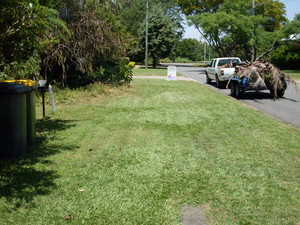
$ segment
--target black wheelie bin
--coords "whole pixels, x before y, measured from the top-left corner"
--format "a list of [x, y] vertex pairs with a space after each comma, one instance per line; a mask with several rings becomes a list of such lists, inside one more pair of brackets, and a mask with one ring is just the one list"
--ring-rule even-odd
[[26, 93], [30, 92], [31, 88], [23, 85], [17, 84], [14, 82], [9, 82], [5, 83], [0, 83], [0, 158], [19, 158], [26, 154], [27, 150], [27, 110]]
[[35, 91], [38, 86], [35, 81], [29, 80], [7, 80], [0, 83], [0, 158], [19, 158], [25, 155], [27, 151], [27, 148], [33, 144], [36, 132], [35, 127], [36, 120], [35, 101]]

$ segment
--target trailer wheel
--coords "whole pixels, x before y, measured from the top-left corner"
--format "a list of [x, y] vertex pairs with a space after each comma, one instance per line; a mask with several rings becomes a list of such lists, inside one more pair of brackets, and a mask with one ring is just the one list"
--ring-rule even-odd
[[285, 90], [277, 90], [277, 97], [282, 98], [284, 96]]
[[231, 82], [230, 85], [231, 96], [235, 97], [236, 96], [235, 87], [235, 83], [233, 82]]
[[235, 83], [234, 86], [235, 96], [238, 100], [242, 95], [242, 93], [240, 87], [238, 83]]
[[[277, 92], [277, 96], [278, 98], [282, 98], [284, 96], [285, 90], [283, 89], [278, 89]], [[275, 93], [274, 89], [270, 89], [270, 92], [273, 97], [275, 97]]]
[[206, 73], [206, 82], [207, 84], [211, 84], [211, 80], [212, 81], [209, 77], [207, 71]]

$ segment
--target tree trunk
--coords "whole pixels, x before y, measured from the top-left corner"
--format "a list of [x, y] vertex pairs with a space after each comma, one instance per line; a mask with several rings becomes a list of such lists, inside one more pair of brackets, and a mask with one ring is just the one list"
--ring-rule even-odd
[[273, 43], [275, 44], [266, 51], [256, 58], [255, 61], [258, 61], [265, 56], [266, 56], [275, 49], [279, 47], [280, 46], [277, 41], [276, 43]]
[[156, 68], [157, 62], [158, 64], [158, 59], [155, 57], [153, 57], [153, 68]]

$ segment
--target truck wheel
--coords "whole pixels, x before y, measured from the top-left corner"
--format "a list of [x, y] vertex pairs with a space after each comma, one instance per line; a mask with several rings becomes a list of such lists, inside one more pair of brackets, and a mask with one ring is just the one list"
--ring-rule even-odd
[[238, 83], [235, 83], [234, 87], [235, 86], [234, 88], [235, 92], [235, 96], [238, 100], [242, 95], [242, 93], [240, 87]]
[[217, 88], [221, 88], [222, 84], [217, 75], [215, 75], [216, 84]]
[[209, 77], [207, 73], [206, 74], [206, 82], [207, 84], [211, 84], [211, 80], [212, 81]]
[[231, 82], [230, 84], [231, 96], [235, 97], [236, 96], [235, 87], [235, 83]]

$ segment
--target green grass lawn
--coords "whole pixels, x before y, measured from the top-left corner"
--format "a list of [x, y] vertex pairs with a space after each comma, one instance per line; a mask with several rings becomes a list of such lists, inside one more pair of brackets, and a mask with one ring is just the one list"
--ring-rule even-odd
[[285, 70], [284, 72], [286, 73], [292, 78], [298, 81], [300, 81], [300, 70]]
[[[139, 68], [137, 69], [133, 69], [133, 76], [163, 76], [167, 77], [167, 68], [154, 68], [156, 69], [150, 68], [147, 69], [143, 68]], [[183, 75], [177, 72], [177, 76], [181, 76]]]
[[[18, 161], [0, 161], [0, 224], [56, 224], [180, 224], [180, 210], [183, 205], [201, 206], [205, 211], [208, 224], [300, 224], [300, 194], [299, 190], [300, 178], [300, 131], [261, 112], [247, 107], [234, 99], [226, 97], [196, 82], [136, 79], [130, 86], [114, 88], [92, 86], [86, 90], [56, 92], [57, 112], [45, 120], [41, 120], [41, 106], [38, 106], [38, 143], [28, 156]], [[72, 215], [69, 221], [63, 219], [68, 212]], [[47, 115], [51, 109], [47, 108]]]

